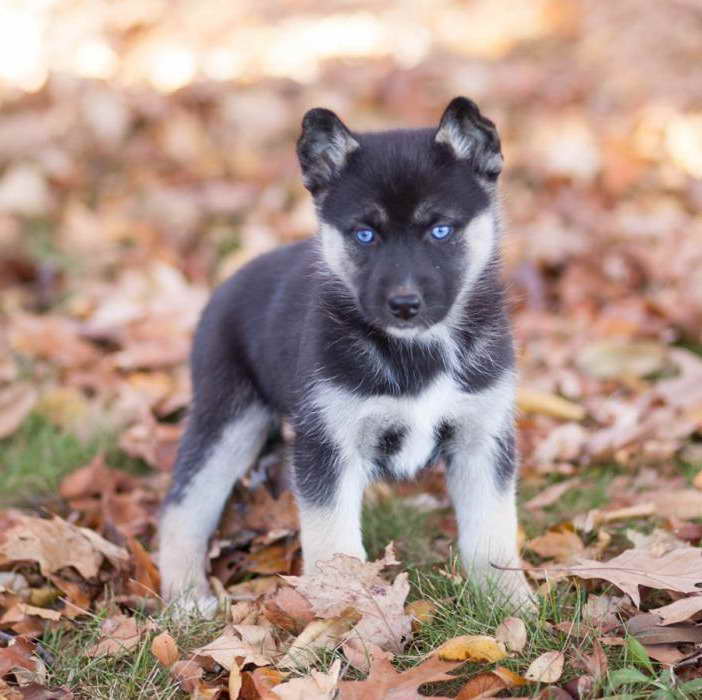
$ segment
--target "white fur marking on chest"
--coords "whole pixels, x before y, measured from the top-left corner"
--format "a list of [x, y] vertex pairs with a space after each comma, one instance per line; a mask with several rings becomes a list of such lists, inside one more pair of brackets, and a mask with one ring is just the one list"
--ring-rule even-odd
[[320, 412], [326, 427], [339, 447], [346, 463], [362, 463], [367, 471], [373, 470], [373, 459], [378, 456], [378, 443], [384, 432], [393, 429], [402, 431], [401, 449], [395, 454], [386, 458], [387, 465], [397, 477], [410, 478], [423, 468], [434, 452], [437, 444], [437, 430], [443, 421], [451, 424], [464, 449], [468, 449], [475, 436], [488, 434], [495, 435], [503, 425], [505, 416], [512, 409], [514, 378], [512, 372], [506, 372], [501, 379], [485, 391], [473, 394], [465, 393], [450, 375], [442, 374], [417, 396], [394, 397], [385, 395], [359, 397], [352, 392], [326, 382], [318, 385], [314, 391], [314, 406]]

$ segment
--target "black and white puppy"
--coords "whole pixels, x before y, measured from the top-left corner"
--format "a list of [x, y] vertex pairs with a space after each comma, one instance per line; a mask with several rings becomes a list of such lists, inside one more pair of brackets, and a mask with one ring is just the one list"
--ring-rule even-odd
[[192, 355], [194, 401], [161, 522], [160, 561], [164, 597], [211, 614], [217, 606], [206, 581], [206, 548], [232, 486], [258, 456], [275, 418], [285, 415], [294, 427], [293, 484], [299, 507], [305, 573], [337, 552], [365, 559], [360, 523], [363, 489], [375, 479], [409, 479], [442, 454], [460, 531], [459, 544], [465, 568], [481, 582], [495, 577], [499, 587], [518, 604], [530, 599], [530, 589], [518, 567], [515, 485], [517, 466], [513, 418], [515, 383], [514, 353], [499, 268], [499, 209], [496, 184], [503, 163], [497, 130], [472, 101], [458, 96], [446, 108], [438, 128], [367, 133], [351, 132], [331, 110], [313, 109], [305, 115], [297, 148], [305, 184], [314, 199], [319, 221], [319, 236], [258, 257], [217, 289], [199, 322]]

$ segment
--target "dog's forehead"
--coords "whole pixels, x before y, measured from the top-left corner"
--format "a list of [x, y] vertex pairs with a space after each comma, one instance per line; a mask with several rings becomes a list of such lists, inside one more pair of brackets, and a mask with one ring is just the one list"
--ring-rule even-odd
[[329, 206], [340, 214], [368, 217], [369, 221], [418, 224], [429, 223], [438, 217], [464, 218], [485, 209], [489, 202], [489, 194], [480, 184], [468, 166], [446, 158], [446, 153], [434, 144], [434, 129], [358, 134], [360, 146], [350, 160], [348, 170], [341, 178], [337, 195], [330, 198]]

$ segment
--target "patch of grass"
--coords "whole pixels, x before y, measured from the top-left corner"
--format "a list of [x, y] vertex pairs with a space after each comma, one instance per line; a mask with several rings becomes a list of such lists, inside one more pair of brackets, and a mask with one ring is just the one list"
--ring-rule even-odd
[[[602, 507], [608, 503], [610, 499], [607, 494], [607, 490], [614, 479], [621, 474], [621, 470], [613, 465], [604, 465], [595, 467], [578, 474], [580, 480], [577, 485], [568, 490], [553, 504], [544, 508], [540, 513], [545, 516], [535, 521], [533, 514], [527, 511], [521, 510], [520, 515], [520, 521], [525, 529], [528, 538], [534, 537], [542, 532], [545, 527], [549, 527], [564, 521], [570, 520], [575, 513], [585, 513], [589, 510]], [[520, 488], [519, 497], [521, 503], [528, 501], [549, 486], [558, 483], [559, 479], [550, 479], [546, 482], [537, 485], [524, 482]]]
[[432, 540], [438, 533], [431, 521], [430, 513], [422, 512], [398, 499], [392, 498], [382, 498], [375, 502], [363, 504], [363, 539], [366, 550], [370, 559], [380, 557], [389, 542], [395, 542], [398, 556], [406, 566], [416, 566], [432, 560]]
[[0, 442], [0, 505], [17, 504], [37, 504], [55, 497], [61, 479], [73, 470], [85, 465], [99, 452], [104, 451], [108, 465], [135, 473], [143, 473], [147, 468], [142, 461], [131, 458], [116, 447], [115, 438], [108, 433], [99, 434], [85, 441], [80, 440], [77, 436], [56, 426], [40, 414], [34, 413], [29, 416], [16, 433]]
[[83, 442], [73, 435], [63, 431], [38, 414], [32, 414], [13, 436], [0, 441], [0, 463], [4, 466], [0, 471], [0, 502], [35, 502], [56, 491], [61, 478], [74, 469], [87, 463], [96, 453], [99, 447], [98, 440]]
[[150, 620], [154, 627], [154, 632], [144, 634], [138, 646], [128, 653], [118, 657], [108, 656], [93, 658], [86, 656], [86, 651], [100, 638], [100, 625], [107, 616], [107, 611], [103, 610], [85, 620], [76, 622], [71, 629], [58, 628], [46, 633], [42, 639], [42, 646], [56, 658], [49, 666], [48, 686], [64, 685], [72, 689], [81, 700], [154, 700], [181, 700], [189, 697], [150, 652], [152, 638], [160, 631], [169, 631], [176, 640], [182, 658], [187, 658], [189, 651], [210, 641], [220, 632], [225, 623], [220, 619], [211, 621], [196, 617], [183, 621], [174, 618], [168, 608], [161, 615], [151, 618], [145, 615], [136, 614], [140, 624], [145, 624]]

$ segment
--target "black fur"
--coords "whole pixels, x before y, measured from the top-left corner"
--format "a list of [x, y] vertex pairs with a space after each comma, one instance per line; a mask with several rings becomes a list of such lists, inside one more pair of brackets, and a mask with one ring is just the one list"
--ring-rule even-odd
[[[387, 334], [388, 323], [410, 328], [429, 327], [444, 320], [457, 299], [466, 274], [466, 241], [458, 234], [439, 242], [427, 234], [436, 223], [449, 224], [459, 231], [492, 203], [492, 188], [484, 175], [497, 176], [483, 161], [500, 153], [493, 124], [462, 104], [448, 109], [443, 121], [458, 120], [482, 146], [469, 159], [458, 157], [450, 143], [437, 141], [437, 128], [364, 134], [351, 133], [329, 110], [314, 110], [306, 116], [298, 149], [306, 185], [314, 195], [321, 220], [341, 232], [352, 264], [352, 289], [328, 270], [315, 238], [287, 246], [253, 260], [217, 289], [203, 315], [195, 337], [192, 364], [194, 399], [189, 423], [178, 457], [169, 500], [178, 503], [226, 424], [254, 402], [270, 407], [275, 414], [289, 417], [297, 434], [294, 463], [299, 498], [316, 505], [330, 502], [338, 483], [340, 464], [337, 449], [305, 399], [312, 381], [326, 380], [361, 395], [416, 396], [442, 372], [453, 372], [465, 392], [482, 392], [513, 366], [514, 358], [498, 265], [490, 263], [465, 299], [450, 332], [459, 356], [454, 363], [439, 342], [417, 342]], [[424, 304], [417, 318], [402, 324], [387, 313], [387, 295], [411, 278]], [[400, 450], [405, 433], [400, 429], [382, 435], [377, 463]], [[506, 437], [497, 476], [503, 484], [513, 473], [513, 443]], [[379, 239], [365, 248], [349, 238], [359, 226], [371, 226]], [[437, 425], [437, 451], [451, 438], [451, 425]]]

